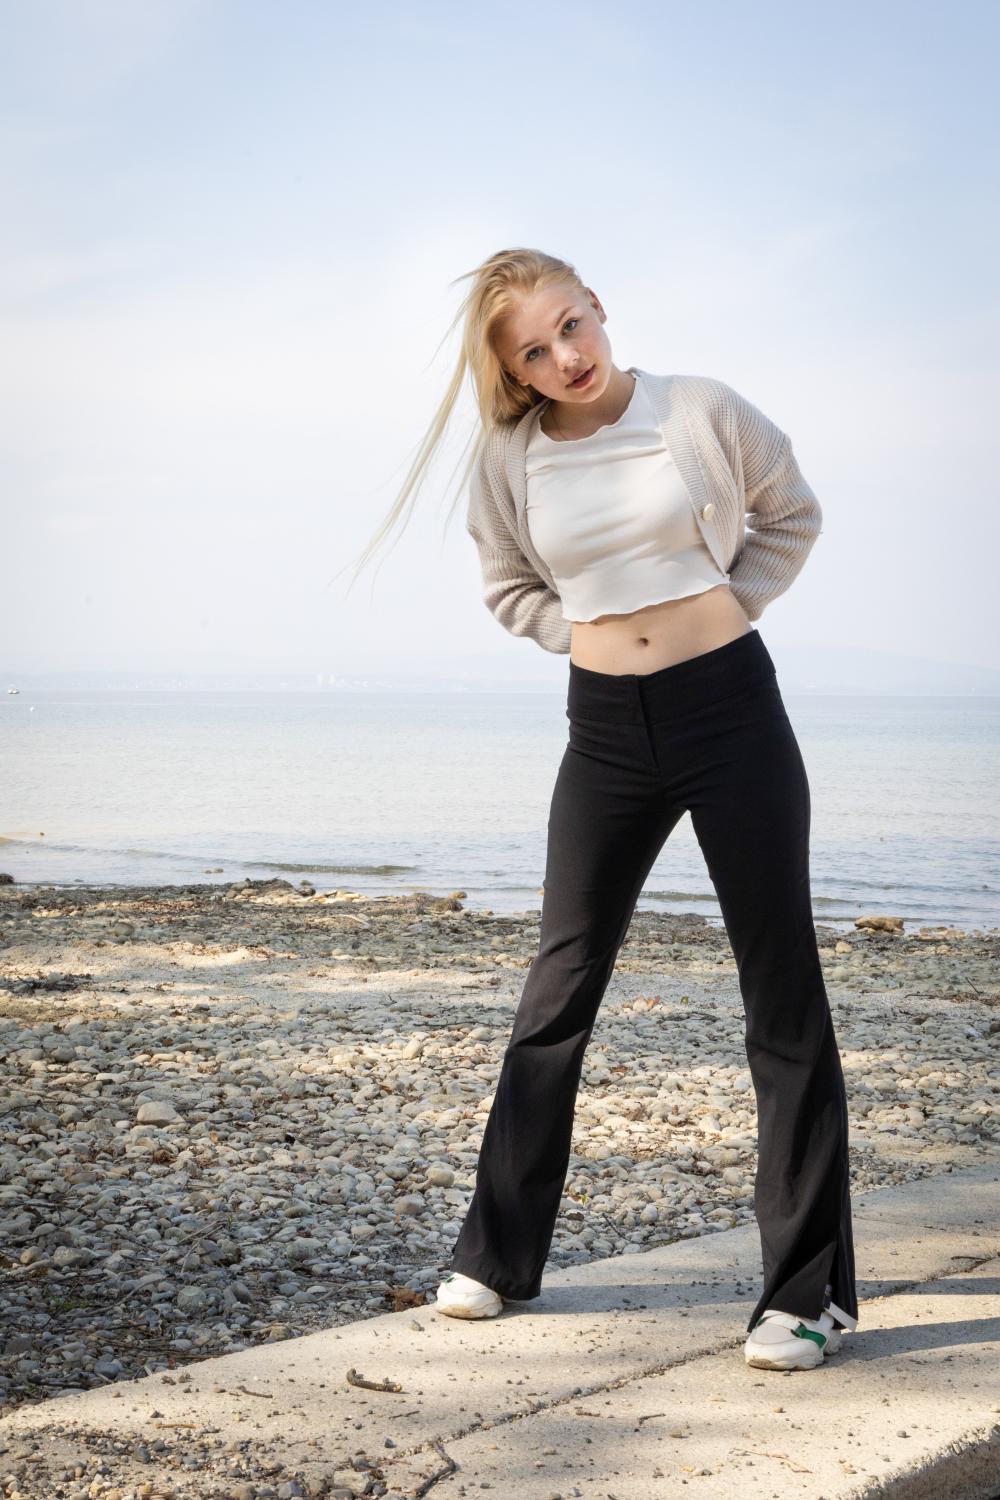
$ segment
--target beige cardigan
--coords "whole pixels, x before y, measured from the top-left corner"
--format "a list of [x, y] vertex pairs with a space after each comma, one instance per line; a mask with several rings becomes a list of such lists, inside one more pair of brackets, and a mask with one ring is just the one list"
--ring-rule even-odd
[[[687, 489], [702, 536], [720, 568], [729, 576], [731, 590], [751, 621], [758, 619], [768, 603], [789, 588], [821, 530], [822, 514], [818, 500], [799, 470], [789, 438], [753, 405], [725, 383], [708, 377], [679, 375], [660, 376], [638, 371], [647, 382], [667, 445]], [[547, 651], [565, 654], [570, 651], [572, 624], [564, 618], [555, 580], [532, 545], [526, 518], [526, 447], [532, 426], [550, 402], [541, 399], [521, 419], [497, 426], [485, 437], [473, 472], [466, 525], [479, 550], [486, 606], [513, 636], [529, 636]]]

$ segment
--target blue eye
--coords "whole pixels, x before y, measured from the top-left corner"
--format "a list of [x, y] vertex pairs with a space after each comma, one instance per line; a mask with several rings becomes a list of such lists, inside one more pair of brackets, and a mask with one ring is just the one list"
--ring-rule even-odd
[[[525, 362], [531, 362], [531, 356], [536, 352], [537, 346], [535, 346], [527, 352], [525, 356]], [[571, 324], [575, 325], [579, 320], [575, 318], [570, 318], [563, 326], [563, 331], [570, 327]]]

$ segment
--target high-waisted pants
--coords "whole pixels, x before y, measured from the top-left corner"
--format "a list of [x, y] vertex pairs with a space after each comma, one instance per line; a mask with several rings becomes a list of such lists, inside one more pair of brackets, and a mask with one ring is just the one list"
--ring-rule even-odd
[[527, 973], [479, 1153], [474, 1193], [449, 1264], [514, 1301], [538, 1297], [569, 1165], [575, 1105], [586, 1047], [642, 888], [671, 830], [689, 810], [736, 962], [745, 1018], [745, 1048], [756, 1098], [758, 1141], [754, 1204], [762, 1249], [764, 1289], [748, 1320], [748, 1332], [768, 1307], [816, 1320], [827, 1306], [837, 1322], [853, 1328], [857, 1319], [849, 1176], [847, 1104], [842, 1066], [821, 968], [811, 904], [809, 861], [810, 795], [806, 769], [782, 700], [772, 659], [755, 627], [725, 645], [648, 674], [604, 674], [569, 663], [567, 716], [570, 730], [551, 799], [538, 952]]

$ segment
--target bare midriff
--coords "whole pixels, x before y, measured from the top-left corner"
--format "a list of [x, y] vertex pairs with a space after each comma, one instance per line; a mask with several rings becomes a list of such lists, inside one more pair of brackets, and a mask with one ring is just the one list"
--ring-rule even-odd
[[711, 651], [749, 632], [753, 627], [727, 584], [721, 584], [697, 595], [658, 603], [624, 615], [603, 615], [592, 621], [572, 623], [570, 660], [582, 668], [609, 674], [646, 674]]

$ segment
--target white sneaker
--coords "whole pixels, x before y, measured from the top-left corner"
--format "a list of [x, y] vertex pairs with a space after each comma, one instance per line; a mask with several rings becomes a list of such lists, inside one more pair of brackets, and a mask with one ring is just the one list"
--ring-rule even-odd
[[824, 1310], [818, 1320], [795, 1316], [776, 1309], [767, 1309], [749, 1334], [743, 1347], [746, 1364], [756, 1367], [782, 1370], [815, 1368], [823, 1362], [824, 1355], [837, 1352], [840, 1347], [842, 1329], [834, 1328], [834, 1320], [829, 1310]]
[[449, 1272], [442, 1279], [437, 1291], [436, 1308], [444, 1315], [469, 1319], [491, 1317], [501, 1313], [505, 1300], [489, 1287], [461, 1273]]

